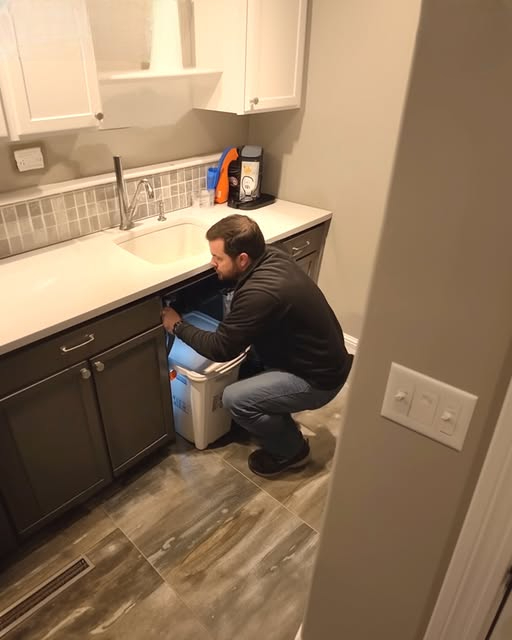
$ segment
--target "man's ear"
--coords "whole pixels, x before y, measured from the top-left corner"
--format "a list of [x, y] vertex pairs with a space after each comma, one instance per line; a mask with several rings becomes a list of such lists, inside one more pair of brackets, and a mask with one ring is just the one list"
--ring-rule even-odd
[[251, 260], [247, 253], [243, 252], [237, 256], [238, 265], [242, 270], [246, 270], [249, 265], [250, 265], [251, 261]]

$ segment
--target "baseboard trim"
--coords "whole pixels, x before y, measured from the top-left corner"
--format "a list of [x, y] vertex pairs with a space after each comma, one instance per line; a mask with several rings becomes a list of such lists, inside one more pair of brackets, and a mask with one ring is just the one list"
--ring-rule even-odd
[[357, 350], [358, 343], [358, 339], [346, 334], [344, 336], [346, 348], [351, 354], [355, 354]]

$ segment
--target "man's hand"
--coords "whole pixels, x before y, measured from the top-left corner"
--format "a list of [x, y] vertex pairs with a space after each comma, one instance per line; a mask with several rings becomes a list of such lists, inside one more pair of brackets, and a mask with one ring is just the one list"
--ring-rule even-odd
[[161, 312], [162, 322], [165, 329], [170, 333], [172, 333], [175, 323], [182, 319], [178, 312], [173, 309], [174, 308], [168, 307], [164, 307]]

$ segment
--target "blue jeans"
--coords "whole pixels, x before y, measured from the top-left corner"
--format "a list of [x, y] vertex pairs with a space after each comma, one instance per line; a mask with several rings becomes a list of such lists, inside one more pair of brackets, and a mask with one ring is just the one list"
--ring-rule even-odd
[[278, 370], [269, 370], [252, 377], [238, 381], [226, 387], [223, 394], [223, 405], [230, 411], [234, 421], [260, 439], [264, 448], [274, 456], [290, 458], [297, 454], [303, 445], [303, 438], [290, 413], [320, 408], [335, 397], [343, 385], [333, 390], [321, 390], [313, 388], [308, 382], [290, 373]]

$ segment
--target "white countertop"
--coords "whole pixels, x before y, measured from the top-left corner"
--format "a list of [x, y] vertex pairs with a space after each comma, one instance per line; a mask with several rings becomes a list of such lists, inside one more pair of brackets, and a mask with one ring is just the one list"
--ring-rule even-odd
[[[194, 222], [207, 228], [220, 219], [237, 211], [224, 205], [216, 205], [211, 209], [189, 208], [166, 214], [167, 222], [157, 222], [156, 217], [137, 222], [134, 230], [122, 231], [116, 228], [1, 260], [0, 265], [0, 292], [2, 300], [0, 318], [0, 354], [8, 352], [173, 285], [189, 277], [205, 271], [209, 268], [210, 256], [206, 239], [204, 256], [157, 265], [149, 263], [119, 247], [115, 241], [123, 240], [182, 221]], [[247, 212], [260, 226], [267, 242], [274, 242], [328, 220], [332, 213], [324, 210], [279, 200], [275, 204], [256, 210]]]

